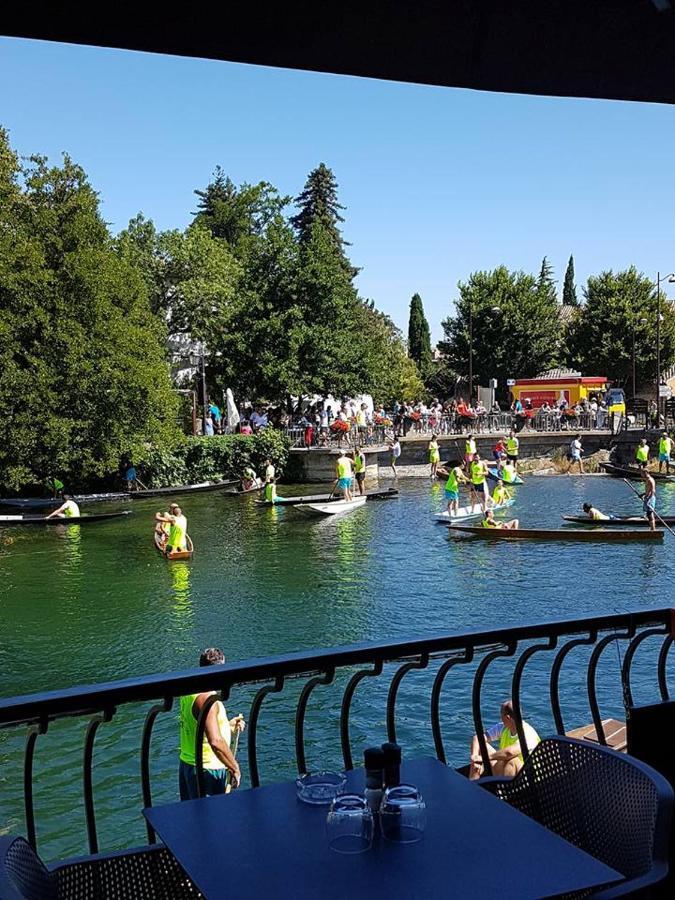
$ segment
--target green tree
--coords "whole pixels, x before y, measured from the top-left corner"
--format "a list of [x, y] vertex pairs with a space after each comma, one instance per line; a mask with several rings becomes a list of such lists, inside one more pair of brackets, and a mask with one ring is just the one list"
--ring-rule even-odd
[[414, 360], [407, 354], [402, 335], [389, 316], [376, 309], [372, 301], [360, 302], [357, 314], [357, 338], [359, 349], [359, 356], [363, 369], [361, 376], [362, 391], [371, 393], [375, 400], [388, 406], [397, 400], [415, 401], [422, 398], [426, 392], [419, 370]]
[[[0, 452], [3, 487], [17, 489], [57, 473], [73, 484], [90, 483], [117, 473], [122, 459], [139, 453], [148, 441], [170, 444], [175, 439], [175, 402], [164, 357], [164, 332], [150, 308], [141, 277], [114, 252], [110, 236], [98, 210], [98, 199], [82, 169], [65, 156], [61, 166], [51, 166], [41, 157], [33, 157], [19, 173], [5, 138], [1, 148], [3, 193], [11, 202], [2, 204], [0, 215], [13, 226], [12, 236], [0, 242], [0, 392], [4, 410]], [[26, 187], [17, 192], [19, 175]]]
[[473, 369], [475, 381], [485, 385], [491, 377], [498, 378], [501, 389], [509, 377], [531, 377], [555, 363], [560, 329], [556, 304], [538, 289], [536, 280], [530, 275], [520, 272], [511, 272], [503, 266], [492, 271], [474, 272], [467, 282], [459, 284], [459, 296], [455, 303], [455, 315], [443, 320], [444, 340], [438, 345], [445, 357], [441, 368], [450, 376], [456, 372], [465, 377], [468, 373], [469, 337], [469, 320], [472, 319], [473, 337]]
[[221, 168], [217, 166], [212, 180], [205, 189], [193, 191], [199, 198], [194, 223], [208, 229], [213, 237], [226, 242], [234, 253], [241, 258], [247, 257], [250, 248], [251, 240], [264, 234], [267, 228], [290, 202], [291, 197], [280, 195], [275, 187], [263, 181], [253, 185], [245, 183], [238, 187], [226, 176]]
[[540, 272], [537, 281], [537, 289], [541, 296], [543, 302], [549, 304], [557, 304], [556, 282], [554, 276], [554, 270], [547, 257], [545, 256], [542, 261]]
[[429, 325], [424, 313], [422, 300], [419, 294], [415, 293], [411, 300], [410, 307], [408, 333], [408, 355], [414, 360], [421, 375], [425, 377], [429, 375], [432, 361], [430, 333]]
[[[616, 273], [609, 271], [590, 277], [584, 292], [586, 301], [572, 327], [569, 339], [569, 358], [571, 363], [586, 375], [603, 375], [622, 384], [631, 384], [632, 374], [633, 336], [635, 340], [636, 376], [638, 383], [654, 383], [656, 363], [656, 325], [657, 305], [655, 284], [631, 266], [628, 270]], [[675, 314], [670, 304], [662, 303], [661, 342], [661, 365], [664, 370], [675, 362]]]
[[577, 296], [575, 284], [574, 260], [571, 254], [566, 270], [563, 289], [562, 302], [563, 305], [578, 307], [580, 305]]
[[316, 225], [320, 226], [328, 242], [341, 261], [343, 266], [352, 278], [360, 271], [352, 266], [347, 256], [346, 249], [349, 244], [344, 240], [339, 225], [345, 220], [340, 212], [346, 208], [338, 202], [338, 185], [333, 172], [323, 162], [309, 174], [302, 193], [294, 200], [299, 212], [289, 220], [296, 230], [301, 244], [309, 244], [314, 238]]

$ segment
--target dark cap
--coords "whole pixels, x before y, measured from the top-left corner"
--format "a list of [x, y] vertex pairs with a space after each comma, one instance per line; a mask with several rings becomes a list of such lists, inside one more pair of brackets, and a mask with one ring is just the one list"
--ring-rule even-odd
[[365, 769], [378, 770], [383, 769], [384, 765], [384, 753], [381, 747], [371, 747], [364, 750], [364, 765]]

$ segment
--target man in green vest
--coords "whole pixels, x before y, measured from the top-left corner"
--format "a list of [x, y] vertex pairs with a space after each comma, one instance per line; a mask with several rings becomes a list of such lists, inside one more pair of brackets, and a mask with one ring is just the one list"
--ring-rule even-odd
[[514, 430], [511, 430], [506, 444], [507, 458], [513, 465], [515, 471], [517, 472], [517, 468], [519, 452], [519, 440], [516, 436]]
[[168, 536], [163, 548], [169, 552], [185, 550], [187, 545], [187, 519], [183, 514], [181, 508], [174, 503], [169, 506], [169, 511], [165, 513], [158, 512], [155, 517], [158, 522], [168, 524]]
[[488, 506], [489, 498], [487, 487], [486, 477], [488, 473], [488, 466], [481, 458], [479, 453], [476, 453], [469, 467], [471, 487], [471, 504], [480, 504], [482, 510], [484, 513]]
[[648, 468], [649, 454], [649, 446], [646, 439], [642, 438], [636, 450], [635, 456], [637, 467], [644, 469]]
[[456, 461], [455, 464], [450, 464], [447, 480], [445, 486], [445, 497], [447, 501], [447, 510], [450, 515], [456, 515], [459, 507], [459, 484], [468, 482], [459, 464]]
[[366, 472], [366, 458], [364, 452], [357, 446], [354, 451], [353, 469], [360, 495], [364, 495], [364, 487]]
[[[245, 729], [245, 721], [241, 715], [229, 720], [223, 703], [219, 699], [210, 708], [206, 717], [202, 751], [202, 762], [204, 778], [204, 791], [207, 796], [227, 793], [228, 782], [233, 789], [239, 786], [241, 778], [240, 768], [232, 751], [233, 735]], [[179, 791], [181, 800], [198, 799], [196, 757], [198, 720], [207, 699], [217, 692], [210, 690], [204, 692], [187, 695], [179, 698], [180, 747], [179, 762]], [[199, 667], [222, 665], [225, 661], [223, 652], [217, 648], [208, 648], [200, 654]]]
[[666, 466], [666, 473], [669, 474], [670, 461], [672, 446], [672, 441], [666, 431], [664, 431], [659, 441], [658, 451], [659, 453], [659, 474], [662, 470], [664, 462]]
[[[520, 745], [512, 700], [505, 700], [500, 707], [501, 721], [484, 733], [493, 776], [514, 777], [523, 765], [523, 755]], [[478, 737], [474, 734], [471, 745], [469, 778], [475, 780], [482, 776], [484, 769]], [[535, 729], [522, 719], [521, 724], [526, 743], [527, 751], [531, 752], [540, 742], [540, 738]], [[491, 745], [497, 743], [497, 749]]]
[[352, 491], [351, 492], [353, 473], [352, 461], [342, 449], [337, 460], [336, 467], [336, 487], [343, 492], [344, 499], [350, 502], [353, 498]]
[[78, 504], [73, 499], [71, 495], [65, 494], [63, 496], [64, 503], [60, 507], [49, 514], [46, 518], [65, 518], [80, 517], [80, 512]]

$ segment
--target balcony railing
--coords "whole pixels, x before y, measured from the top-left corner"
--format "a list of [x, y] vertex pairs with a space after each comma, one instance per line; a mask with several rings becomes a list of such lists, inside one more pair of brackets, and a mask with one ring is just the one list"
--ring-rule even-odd
[[[137, 737], [137, 757], [140, 767], [140, 792], [134, 796], [121, 788], [115, 802], [137, 815], [139, 805], [152, 806], [153, 790], [150, 761], [153, 757], [153, 731], [156, 721], [171, 710], [177, 696], [208, 691], [217, 692], [204, 706], [197, 729], [197, 766], [201, 768], [201, 749], [207, 711], [218, 698], [226, 702], [236, 687], [253, 686], [247, 733], [248, 775], [252, 788], [261, 785], [261, 761], [268, 764], [281, 738], [278, 730], [265, 741], [259, 724], [269, 697], [288, 692], [291, 680], [300, 679], [302, 686], [292, 704], [294, 762], [299, 774], [308, 770], [306, 724], [313, 693], [319, 688], [341, 685], [328, 714], [322, 713], [321, 740], [327, 741], [327, 719], [339, 724], [339, 750], [344, 768], [353, 769], [355, 756], [351, 709], [358, 688], [367, 691], [368, 742], [382, 720], [389, 741], [397, 738], [402, 711], [401, 682], [417, 669], [415, 698], [424, 697], [430, 725], [430, 745], [419, 749], [434, 752], [439, 760], [460, 766], [467, 758], [448, 759], [446, 729], [443, 724], [458, 703], [448, 704], [443, 685], [464, 671], [471, 673], [470, 688], [461, 695], [469, 697], [472, 728], [478, 736], [486, 772], [491, 771], [484, 735], [485, 678], [497, 660], [509, 660], [510, 679], [500, 670], [500, 698], [512, 697], [517, 719], [534, 704], [547, 705], [554, 731], [561, 735], [570, 724], [561, 691], [566, 682], [562, 670], [574, 654], [584, 651], [585, 699], [600, 742], [606, 743], [598, 693], [607, 704], [607, 685], [599, 677], [603, 653], [616, 646], [621, 664], [615, 669], [616, 685], [625, 704], [632, 705], [637, 650], [651, 638], [652, 655], [648, 660], [640, 653], [639, 677], [642, 693], [647, 688], [651, 698], [669, 699], [667, 667], [675, 629], [675, 609], [660, 609], [453, 635], [444, 635], [377, 644], [370, 643], [266, 658], [0, 700], [0, 729], [27, 729], [23, 759], [6, 757], [1, 774], [6, 782], [16, 781], [23, 769], [23, 801], [26, 837], [35, 846], [38, 831], [33, 801], [35, 752], [46, 751], [41, 758], [41, 779], [51, 779], [54, 771], [63, 772], [63, 761], [49, 753], [50, 734], [58, 721], [77, 717], [85, 722], [81, 775], [85, 826], [90, 853], [98, 852], [99, 836], [93, 774], [95, 739], [129, 707], [139, 708], [146, 715]], [[518, 725], [521, 746], [525, 746], [522, 725]], [[462, 735], [467, 750], [470, 733]], [[149, 841], [155, 840], [152, 830], [148, 828]], [[284, 719], [292, 719], [288, 708]], [[66, 777], [76, 779], [75, 770]]]

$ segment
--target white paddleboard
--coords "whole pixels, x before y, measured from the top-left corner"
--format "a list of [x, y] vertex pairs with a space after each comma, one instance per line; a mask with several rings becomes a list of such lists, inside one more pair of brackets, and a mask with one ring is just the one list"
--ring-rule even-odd
[[[446, 510], [443, 512], [435, 515], [435, 519], [439, 522], [445, 523], [450, 522], [459, 522], [482, 516], [483, 511], [479, 503], [472, 506], [459, 507], [456, 513], [451, 514]], [[495, 512], [504, 509], [514, 504], [515, 500], [513, 498], [502, 504], [490, 507]]]
[[350, 501], [345, 500], [297, 505], [295, 508], [301, 511], [317, 515], [337, 515], [347, 513], [359, 508], [365, 504], [368, 498], [364, 495], [355, 498]]

